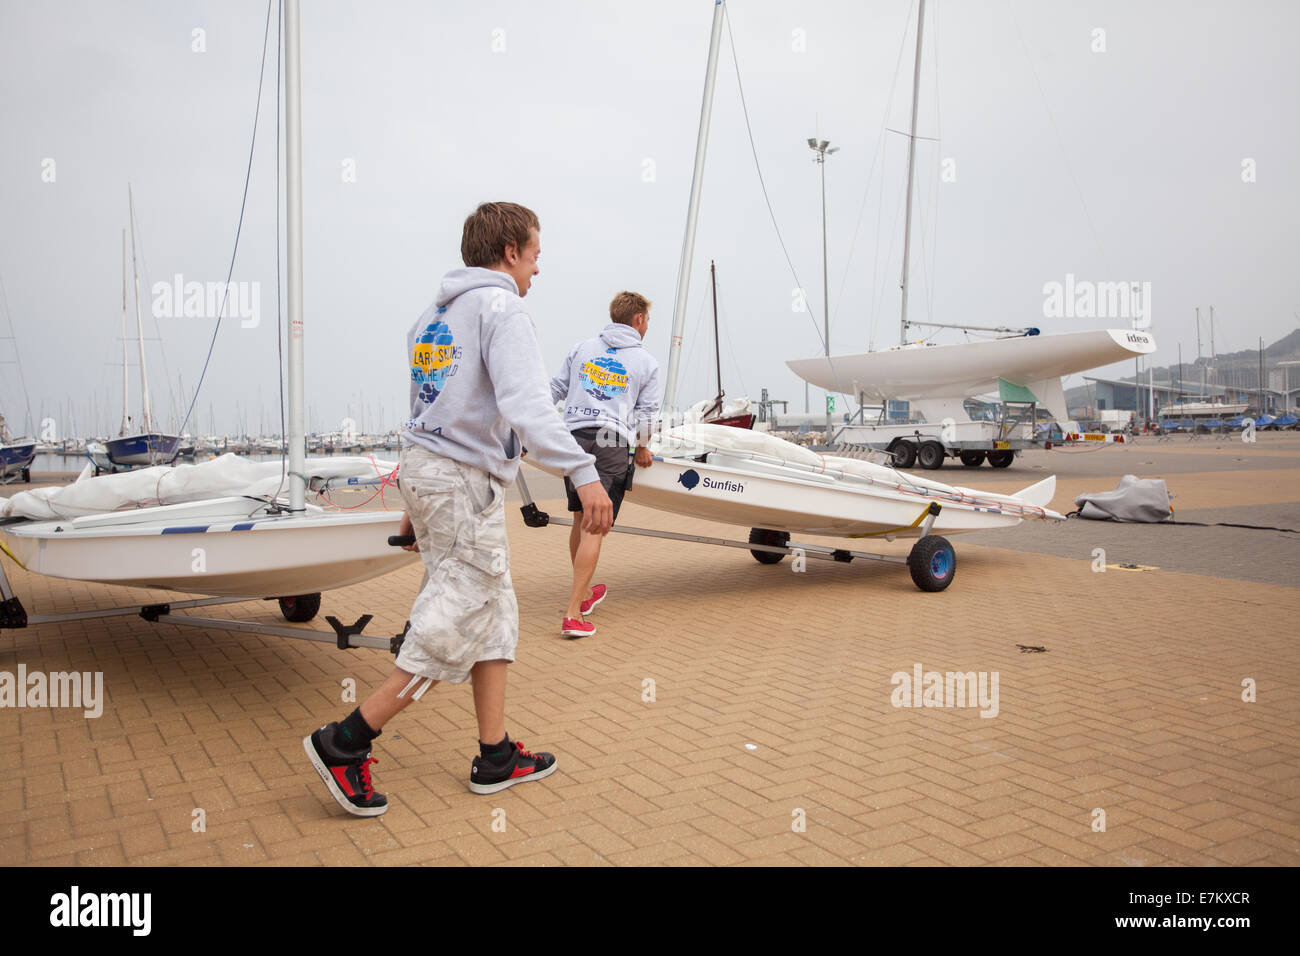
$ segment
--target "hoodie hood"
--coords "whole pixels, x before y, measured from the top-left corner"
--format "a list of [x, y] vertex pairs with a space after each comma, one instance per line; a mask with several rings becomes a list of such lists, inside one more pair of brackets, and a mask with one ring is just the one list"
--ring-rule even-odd
[[599, 334], [599, 338], [607, 347], [616, 349], [641, 347], [643, 343], [641, 337], [634, 328], [628, 325], [610, 322]]
[[513, 278], [504, 272], [480, 267], [467, 267], [450, 271], [444, 277], [436, 301], [437, 308], [444, 308], [455, 299], [466, 292], [480, 288], [500, 288], [517, 296], [518, 288]]

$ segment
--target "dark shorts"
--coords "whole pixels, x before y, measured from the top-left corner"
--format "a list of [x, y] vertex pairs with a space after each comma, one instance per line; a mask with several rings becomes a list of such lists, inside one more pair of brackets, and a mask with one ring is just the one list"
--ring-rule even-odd
[[[584, 450], [594, 455], [599, 479], [613, 505], [614, 520], [617, 518], [625, 492], [630, 485], [634, 466], [631, 456], [634, 450], [621, 440], [617, 445], [602, 447], [597, 441], [599, 430], [595, 428], [586, 428], [573, 431], [573, 437]], [[570, 479], [566, 475], [565, 483], [569, 512], [581, 512], [583, 508]]]

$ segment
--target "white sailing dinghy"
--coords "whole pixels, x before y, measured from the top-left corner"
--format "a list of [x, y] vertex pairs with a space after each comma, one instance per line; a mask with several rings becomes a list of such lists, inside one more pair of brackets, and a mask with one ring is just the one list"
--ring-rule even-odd
[[[220, 460], [202, 465], [153, 468], [131, 474], [81, 478], [75, 485], [77, 501], [97, 500], [111, 502], [100, 514], [75, 513], [43, 518], [18, 515], [0, 519], [0, 548], [27, 570], [53, 577], [163, 589], [199, 595], [280, 599], [283, 612], [292, 620], [307, 620], [319, 605], [319, 592], [371, 579], [419, 558], [416, 554], [388, 545], [388, 538], [398, 534], [402, 511], [337, 511], [306, 504], [308, 484], [318, 491], [331, 481], [385, 483], [371, 462], [332, 472], [306, 464], [302, 287], [302, 238], [299, 16], [297, 0], [288, 0], [285, 7], [285, 73], [288, 300], [288, 441], [287, 501], [276, 496], [282, 466], [270, 463], [275, 475], [268, 496], [266, 474], [242, 474], [230, 464], [211, 470]], [[166, 494], [147, 486], [125, 510], [113, 510], [112, 499], [124, 489], [121, 478], [206, 489], [208, 497], [164, 503]]]
[[1056, 491], [1053, 475], [1010, 496], [945, 484], [868, 461], [820, 454], [769, 434], [704, 423], [677, 427], [653, 438], [650, 447], [659, 464], [638, 471], [628, 500], [670, 512], [773, 531], [851, 537], [917, 537], [933, 503], [941, 507], [929, 531], [947, 534], [1017, 525], [1026, 518], [1064, 519], [1047, 507]]

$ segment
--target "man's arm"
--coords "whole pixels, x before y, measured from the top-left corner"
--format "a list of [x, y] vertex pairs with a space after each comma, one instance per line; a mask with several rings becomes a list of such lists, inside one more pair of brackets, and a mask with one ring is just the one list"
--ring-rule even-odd
[[661, 398], [661, 385], [659, 379], [659, 368], [657, 362], [639, 390], [633, 410], [633, 421], [639, 447], [645, 445], [657, 430]]
[[550, 385], [552, 404], [566, 397], [570, 388], [572, 363], [578, 347], [574, 347], [567, 355], [558, 375], [550, 380]]

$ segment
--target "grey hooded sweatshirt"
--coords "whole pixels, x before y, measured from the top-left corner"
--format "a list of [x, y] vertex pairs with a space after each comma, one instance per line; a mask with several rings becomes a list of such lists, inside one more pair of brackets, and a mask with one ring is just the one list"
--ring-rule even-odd
[[563, 472], [576, 487], [599, 480], [593, 456], [581, 450], [555, 411], [547, 391], [547, 379], [532, 319], [524, 309], [513, 278], [500, 271], [473, 267], [453, 270], [445, 275], [437, 299], [409, 330], [407, 353], [411, 378], [411, 418], [405, 423], [404, 440], [449, 458], [485, 470], [507, 484], [515, 479], [522, 444], [538, 462]]
[[636, 445], [638, 433], [645, 441], [652, 432], [660, 401], [659, 366], [653, 356], [644, 347], [640, 336], [632, 326], [611, 322], [594, 338], [579, 343], [568, 354], [559, 373], [550, 383], [552, 401], [565, 400], [565, 423], [571, 431], [586, 428], [612, 427], [631, 445]]

